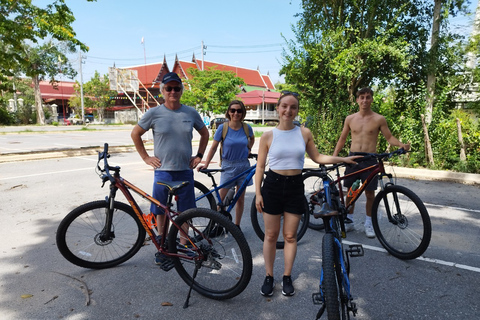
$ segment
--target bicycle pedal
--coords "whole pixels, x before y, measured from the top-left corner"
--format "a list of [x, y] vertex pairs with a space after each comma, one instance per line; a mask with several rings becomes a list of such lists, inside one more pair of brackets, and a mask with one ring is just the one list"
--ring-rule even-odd
[[352, 244], [354, 245], [349, 245], [349, 249], [348, 249], [344, 251], [350, 255], [350, 257], [357, 257], [364, 256], [364, 250], [362, 245], [360, 244]]
[[323, 303], [322, 297], [320, 292], [316, 293], [314, 293], [312, 294], [312, 298], [313, 304], [318, 305], [322, 305]]
[[166, 272], [170, 271], [174, 266], [174, 262], [170, 259], [165, 260], [161, 265], [159, 265], [162, 270]]
[[353, 316], [356, 316], [357, 310], [356, 303], [352, 302], [351, 303], [351, 307], [350, 305], [349, 311], [351, 311]]

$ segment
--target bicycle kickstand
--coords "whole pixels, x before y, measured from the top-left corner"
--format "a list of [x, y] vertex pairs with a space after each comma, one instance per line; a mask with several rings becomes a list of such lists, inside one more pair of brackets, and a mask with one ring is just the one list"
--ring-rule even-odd
[[188, 308], [189, 302], [189, 301], [193, 287], [194, 281], [195, 279], [201, 264], [201, 262], [197, 262], [199, 261], [195, 262], [195, 268], [192, 277], [192, 281], [190, 285], [189, 291], [185, 302], [183, 307], [184, 309]]

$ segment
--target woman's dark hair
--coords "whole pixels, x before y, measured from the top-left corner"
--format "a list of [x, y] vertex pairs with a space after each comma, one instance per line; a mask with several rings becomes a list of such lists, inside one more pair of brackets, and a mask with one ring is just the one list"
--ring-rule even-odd
[[240, 105], [240, 106], [242, 110], [242, 114], [241, 121], [243, 121], [246, 115], [246, 108], [242, 101], [238, 100], [232, 100], [229, 104], [229, 105], [225, 114], [225, 117], [229, 120], [231, 120], [231, 117], [229, 111], [231, 106], [236, 104]]
[[297, 101], [299, 105], [299, 97], [298, 93], [287, 91], [282, 91], [282, 93], [277, 102], [277, 107], [281, 102], [281, 101], [284, 97], [291, 96], [293, 96]]

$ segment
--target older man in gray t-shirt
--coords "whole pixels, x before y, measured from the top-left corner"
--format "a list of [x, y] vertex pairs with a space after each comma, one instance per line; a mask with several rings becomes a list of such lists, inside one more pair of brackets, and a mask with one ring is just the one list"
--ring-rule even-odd
[[[165, 104], [152, 108], [146, 112], [132, 131], [131, 136], [137, 151], [146, 164], [152, 166], [155, 170], [155, 176], [152, 196], [162, 204], [166, 204], [168, 191], [164, 186], [157, 184], [157, 181], [190, 181], [189, 185], [179, 190], [178, 196], [180, 200], [177, 204], [179, 212], [195, 207], [193, 170], [201, 161], [209, 139], [209, 133], [203, 122], [202, 118], [194, 108], [181, 104], [180, 100], [184, 88], [181, 80], [176, 73], [170, 72], [163, 77], [160, 90], [165, 99]], [[154, 136], [154, 157], [147, 153], [141, 136], [151, 128]], [[152, 204], [151, 211], [156, 215], [163, 215], [157, 218], [157, 227], [159, 235], [163, 236], [165, 221], [163, 210]], [[193, 128], [199, 132], [200, 138], [199, 146], [196, 155], [192, 156], [192, 146]], [[160, 263], [157, 258], [155, 263]]]

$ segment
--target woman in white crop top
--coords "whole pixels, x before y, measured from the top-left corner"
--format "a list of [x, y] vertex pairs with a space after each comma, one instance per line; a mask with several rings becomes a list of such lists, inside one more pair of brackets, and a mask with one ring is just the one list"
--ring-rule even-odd
[[[268, 296], [273, 294], [274, 284], [273, 271], [276, 252], [276, 243], [280, 232], [281, 218], [282, 213], [284, 220], [282, 233], [285, 241], [284, 252], [284, 270], [282, 284], [282, 294], [289, 297], [295, 293], [291, 278], [292, 269], [297, 249], [296, 235], [303, 209], [304, 199], [304, 188], [301, 174], [304, 163], [305, 151], [313, 161], [319, 164], [331, 164], [343, 162], [355, 164], [354, 159], [362, 156], [342, 157], [337, 157], [320, 154], [315, 146], [312, 133], [308, 128], [294, 126], [293, 122], [299, 111], [299, 101], [296, 94], [289, 92], [281, 95], [276, 108], [279, 115], [279, 123], [277, 127], [270, 131], [263, 134], [260, 140], [255, 180], [256, 198], [256, 207], [258, 212], [263, 214], [265, 229], [265, 235], [263, 247], [263, 251], [266, 273], [266, 277], [261, 290], [261, 295]], [[269, 170], [264, 181], [265, 168], [267, 157], [269, 158]]]

